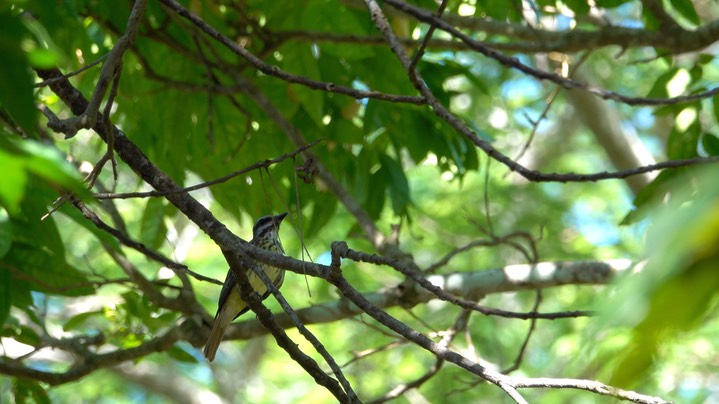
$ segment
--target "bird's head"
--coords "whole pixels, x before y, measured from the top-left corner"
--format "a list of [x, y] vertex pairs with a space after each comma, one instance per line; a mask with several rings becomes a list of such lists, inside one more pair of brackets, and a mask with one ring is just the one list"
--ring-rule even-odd
[[253, 228], [253, 238], [258, 239], [270, 237], [271, 238], [277, 238], [280, 225], [283, 219], [287, 216], [287, 212], [273, 216], [271, 215], [264, 216], [257, 220]]

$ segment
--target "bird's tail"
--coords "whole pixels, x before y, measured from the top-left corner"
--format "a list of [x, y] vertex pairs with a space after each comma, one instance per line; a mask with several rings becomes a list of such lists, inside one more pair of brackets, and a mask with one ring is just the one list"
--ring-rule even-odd
[[227, 325], [223, 326], [221, 321], [215, 321], [211, 330], [208, 340], [204, 349], [204, 356], [208, 359], [209, 363], [213, 361], [216, 355], [217, 350], [223, 338]]

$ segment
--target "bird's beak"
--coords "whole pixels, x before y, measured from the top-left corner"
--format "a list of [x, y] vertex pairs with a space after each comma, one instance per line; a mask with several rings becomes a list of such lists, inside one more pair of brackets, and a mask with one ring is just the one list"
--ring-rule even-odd
[[284, 212], [273, 217], [275, 223], [279, 226], [279, 225], [282, 221], [288, 214], [288, 212]]

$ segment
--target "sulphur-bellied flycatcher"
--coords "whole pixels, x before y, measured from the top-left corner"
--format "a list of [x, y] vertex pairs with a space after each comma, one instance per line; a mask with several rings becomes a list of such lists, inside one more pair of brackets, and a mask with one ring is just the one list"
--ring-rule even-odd
[[[227, 328], [233, 320], [249, 310], [248, 304], [241, 298], [238, 284], [232, 270], [229, 269], [219, 297], [218, 308], [210, 334], [204, 350], [204, 355], [211, 363], [214, 359], [217, 350]], [[286, 212], [275, 216], [264, 216], [257, 221], [253, 228], [253, 238], [250, 243], [271, 252], [285, 254], [278, 237], [278, 231], [281, 223], [287, 214]], [[270, 293], [262, 279], [251, 269], [247, 267], [246, 272], [252, 289], [265, 299]], [[260, 262], [256, 262], [278, 289], [282, 285], [284, 278], [284, 270]]]

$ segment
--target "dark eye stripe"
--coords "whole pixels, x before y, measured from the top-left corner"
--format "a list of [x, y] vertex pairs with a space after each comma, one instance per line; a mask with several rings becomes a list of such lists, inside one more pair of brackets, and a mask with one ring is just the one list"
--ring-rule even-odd
[[256, 237], [272, 228], [273, 224], [273, 216], [264, 216], [257, 221], [253, 228], [253, 237]]

